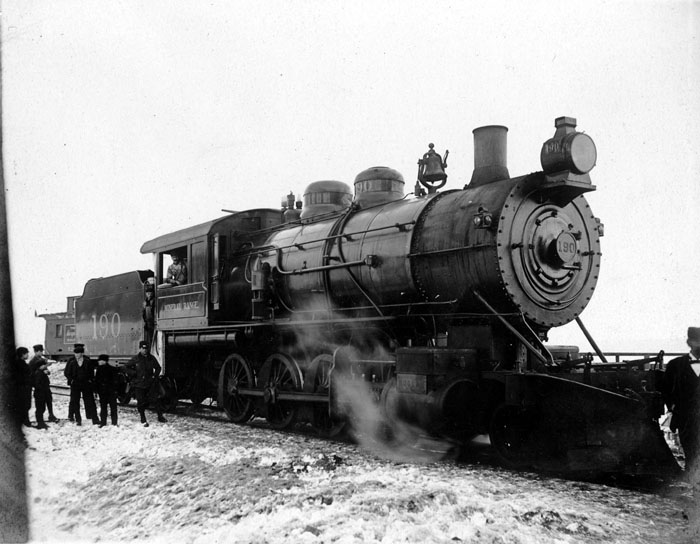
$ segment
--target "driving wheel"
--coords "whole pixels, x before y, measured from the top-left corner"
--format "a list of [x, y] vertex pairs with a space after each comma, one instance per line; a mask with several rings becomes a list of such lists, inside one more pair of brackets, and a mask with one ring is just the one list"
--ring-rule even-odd
[[281, 429], [291, 426], [296, 420], [298, 409], [294, 402], [287, 400], [280, 400], [279, 395], [287, 392], [300, 391], [302, 383], [300, 372], [296, 363], [291, 357], [283, 353], [274, 353], [267, 358], [264, 364], [269, 370], [268, 381], [264, 397], [267, 407], [267, 420], [272, 428]]
[[333, 405], [331, 385], [333, 362], [333, 355], [324, 353], [319, 355], [312, 360], [310, 367], [314, 373], [314, 392], [328, 395], [328, 403], [314, 403], [313, 412], [313, 425], [319, 435], [326, 437], [334, 437], [340, 434], [343, 430], [346, 422], [333, 415]]
[[218, 402], [232, 422], [241, 424], [247, 422], [253, 416], [254, 408], [252, 399], [239, 394], [239, 389], [254, 388], [254, 378], [250, 366], [244, 357], [238, 354], [232, 354], [225, 361], [220, 371], [218, 391]]

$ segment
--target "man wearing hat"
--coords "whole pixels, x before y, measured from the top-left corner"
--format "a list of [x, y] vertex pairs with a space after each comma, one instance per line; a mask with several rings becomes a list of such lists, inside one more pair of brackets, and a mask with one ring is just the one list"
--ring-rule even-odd
[[172, 263], [168, 268], [165, 283], [158, 287], [165, 287], [183, 285], [187, 283], [187, 266], [181, 256], [177, 254], [171, 255]]
[[110, 360], [109, 355], [105, 354], [99, 354], [97, 361], [97, 367], [95, 371], [95, 382], [96, 390], [99, 396], [100, 406], [100, 427], [104, 427], [107, 422], [107, 413], [109, 407], [112, 425], [116, 426], [118, 423], [117, 400], [118, 371], [116, 362]]
[[689, 327], [687, 343], [690, 348], [690, 353], [669, 361], [665, 370], [663, 389], [664, 401], [672, 415], [670, 426], [671, 431], [678, 431], [680, 440], [685, 456], [686, 472], [696, 466], [699, 459], [700, 449], [700, 327]]
[[53, 410], [52, 395], [50, 388], [50, 370], [47, 368], [53, 363], [44, 355], [44, 348], [42, 344], [38, 344], [33, 346], [34, 355], [29, 363], [29, 368], [34, 390], [35, 403], [37, 414], [37, 423], [40, 428], [46, 428], [43, 418], [44, 410], [48, 409], [49, 416], [47, 421], [56, 423], [60, 420], [55, 417]]
[[95, 364], [90, 358], [84, 355], [84, 344], [76, 343], [73, 350], [74, 354], [67, 362], [64, 370], [64, 374], [70, 387], [70, 400], [69, 413], [75, 417], [75, 421], [77, 425], [81, 425], [82, 421], [80, 409], [80, 399], [82, 395], [86, 418], [91, 419], [94, 425], [98, 425], [100, 421], [97, 415], [93, 384], [94, 380]]
[[[130, 360], [126, 365], [126, 369], [131, 378], [130, 386], [135, 390], [135, 395], [137, 402], [137, 406], [143, 426], [148, 427], [149, 425], [146, 418], [145, 411], [149, 406], [151, 397], [158, 397], [151, 391], [156, 389], [159, 384], [158, 378], [161, 371], [161, 367], [157, 360], [149, 351], [149, 344], [145, 341], [139, 341], [139, 353]], [[154, 398], [159, 423], [168, 421], [163, 416], [161, 404], [158, 398]]]

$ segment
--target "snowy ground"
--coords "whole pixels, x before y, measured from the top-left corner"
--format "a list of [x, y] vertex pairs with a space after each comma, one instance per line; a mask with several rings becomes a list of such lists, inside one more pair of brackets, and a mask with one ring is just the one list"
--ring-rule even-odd
[[[281, 543], [462, 542], [507, 543], [675, 543], [700, 541], [697, 505], [690, 485], [678, 483], [652, 493], [502, 470], [483, 464], [389, 462], [352, 444], [325, 441], [294, 433], [281, 433], [253, 426], [234, 426], [217, 413], [206, 419], [170, 414], [168, 424], [158, 424], [152, 414], [150, 428], [143, 428], [134, 409], [121, 409], [119, 427], [77, 426], [63, 419], [46, 431], [26, 429], [31, 542], [86, 542]], [[55, 397], [56, 415], [65, 418], [68, 403]]]

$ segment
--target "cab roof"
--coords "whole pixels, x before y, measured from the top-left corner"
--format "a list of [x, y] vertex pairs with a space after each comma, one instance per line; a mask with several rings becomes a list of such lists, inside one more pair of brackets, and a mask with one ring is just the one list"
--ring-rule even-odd
[[[169, 250], [179, 248], [193, 240], [207, 235], [214, 231], [214, 228], [225, 222], [231, 224], [225, 228], [231, 228], [236, 229], [241, 228], [248, 230], [244, 226], [246, 219], [258, 216], [276, 216], [280, 214], [280, 210], [264, 208], [248, 210], [237, 212], [233, 212], [228, 215], [166, 234], [145, 242], [141, 247], [140, 251], [144, 254], [149, 253], [167, 252]], [[275, 224], [279, 224], [276, 220]], [[267, 227], [270, 226], [268, 222]]]
[[192, 239], [207, 235], [211, 232], [212, 227], [219, 222], [230, 217], [230, 215], [173, 232], [158, 237], [148, 241], [143, 244], [140, 249], [141, 253], [155, 253], [169, 249], [180, 247]]

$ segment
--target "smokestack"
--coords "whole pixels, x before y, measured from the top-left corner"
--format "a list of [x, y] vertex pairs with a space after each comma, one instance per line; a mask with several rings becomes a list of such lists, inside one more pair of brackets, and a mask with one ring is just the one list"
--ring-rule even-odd
[[507, 167], [507, 127], [498, 125], [490, 125], [477, 128], [473, 130], [474, 138], [474, 171], [469, 186], [473, 187], [505, 179], [510, 177]]

